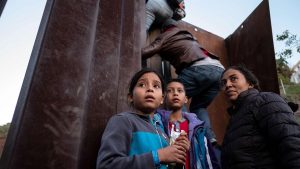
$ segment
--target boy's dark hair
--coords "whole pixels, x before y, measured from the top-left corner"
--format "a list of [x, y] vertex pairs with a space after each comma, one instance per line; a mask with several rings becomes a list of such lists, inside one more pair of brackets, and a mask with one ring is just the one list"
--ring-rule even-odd
[[161, 74], [154, 70], [149, 68], [144, 68], [139, 71], [135, 73], [130, 82], [129, 87], [128, 95], [132, 95], [133, 94], [133, 90], [138, 81], [140, 77], [147, 73], [155, 73], [159, 78], [161, 82], [162, 88], [162, 93], [165, 93], [165, 84], [162, 76], [161, 75]]
[[258, 90], [260, 90], [259, 81], [255, 75], [247, 68], [246, 67], [245, 65], [239, 64], [238, 65], [232, 66], [229, 67], [224, 70], [221, 76], [221, 78], [223, 77], [224, 73], [230, 69], [233, 69], [238, 71], [242, 74], [243, 74], [247, 82], [251, 85], [253, 85], [254, 88]]
[[181, 80], [177, 78], [173, 78], [175, 79], [172, 79], [167, 82], [167, 87], [170, 83], [175, 82], [177, 82], [181, 84], [182, 84], [184, 90], [185, 92], [185, 87]]

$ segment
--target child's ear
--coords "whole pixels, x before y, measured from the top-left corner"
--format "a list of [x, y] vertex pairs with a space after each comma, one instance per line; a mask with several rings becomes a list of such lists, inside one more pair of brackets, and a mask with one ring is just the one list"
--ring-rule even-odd
[[129, 103], [132, 103], [133, 102], [133, 98], [131, 94], [128, 94], [127, 97], [127, 101], [128, 99]]
[[162, 103], [163, 105], [164, 99], [164, 95], [162, 95], [161, 105]]
[[185, 99], [184, 103], [187, 103], [188, 101], [187, 95], [186, 97], [185, 95]]

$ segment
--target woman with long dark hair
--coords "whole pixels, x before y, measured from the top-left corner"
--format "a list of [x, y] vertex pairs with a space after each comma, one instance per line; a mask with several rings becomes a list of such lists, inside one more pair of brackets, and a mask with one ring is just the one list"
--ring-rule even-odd
[[300, 169], [300, 126], [296, 121], [292, 111], [286, 102], [277, 94], [270, 92], [259, 92], [259, 81], [252, 72], [243, 66], [231, 66], [223, 72], [221, 80], [221, 88], [224, 93], [232, 104], [232, 105], [228, 110], [230, 117], [229, 123], [225, 134], [222, 146], [221, 160], [223, 169], [296, 169]]

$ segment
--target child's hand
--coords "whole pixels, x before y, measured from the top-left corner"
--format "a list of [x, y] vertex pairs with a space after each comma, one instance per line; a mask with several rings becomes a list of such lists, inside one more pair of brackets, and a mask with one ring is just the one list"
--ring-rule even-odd
[[182, 146], [181, 146], [174, 144], [165, 148], [161, 149], [158, 150], [158, 154], [160, 162], [167, 163], [174, 163], [185, 164], [186, 153], [186, 149]]
[[190, 148], [190, 141], [188, 140], [187, 133], [185, 132], [181, 132], [180, 136], [176, 139], [175, 144], [176, 145], [183, 147], [185, 150], [186, 151], [188, 151]]

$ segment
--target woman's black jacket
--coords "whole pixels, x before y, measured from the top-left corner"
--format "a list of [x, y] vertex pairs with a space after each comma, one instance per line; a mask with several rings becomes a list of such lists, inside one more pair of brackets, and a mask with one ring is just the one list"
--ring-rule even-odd
[[233, 107], [229, 108], [228, 111], [231, 117], [223, 140], [221, 158], [223, 169], [300, 169], [300, 128], [288, 104], [277, 94], [269, 92], [259, 92], [255, 89], [250, 89], [241, 93]]

